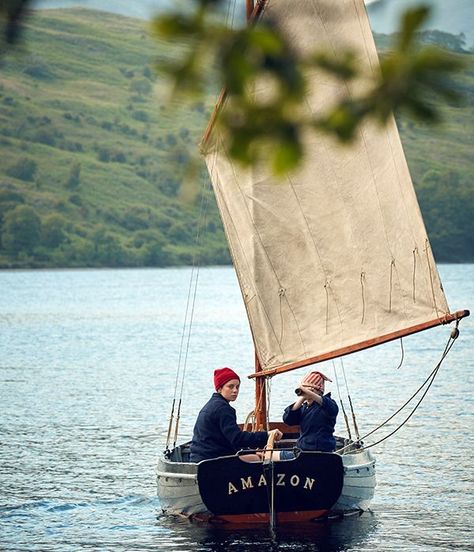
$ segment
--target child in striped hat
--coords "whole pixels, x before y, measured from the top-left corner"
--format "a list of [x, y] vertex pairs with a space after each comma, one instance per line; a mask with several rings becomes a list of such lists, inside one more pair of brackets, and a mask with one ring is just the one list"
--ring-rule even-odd
[[315, 391], [320, 395], [324, 395], [324, 381], [332, 381], [326, 376], [320, 372], [316, 371], [312, 371], [303, 377], [301, 381], [299, 389], [305, 388], [310, 390]]
[[[283, 422], [291, 426], [300, 425], [300, 435], [296, 446], [302, 450], [330, 452], [335, 450], [336, 443], [334, 433], [338, 409], [336, 402], [332, 399], [330, 393], [324, 394], [325, 381], [332, 381], [319, 371], [312, 371], [304, 376], [295, 391], [298, 396], [297, 400], [286, 408], [283, 415]], [[280, 460], [293, 458], [294, 454], [290, 451], [280, 451]]]

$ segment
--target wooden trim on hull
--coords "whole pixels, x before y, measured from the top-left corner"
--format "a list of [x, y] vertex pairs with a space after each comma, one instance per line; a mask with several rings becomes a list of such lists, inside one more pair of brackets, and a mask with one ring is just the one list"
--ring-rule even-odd
[[[213, 523], [221, 523], [223, 522], [233, 524], [269, 524], [269, 513], [264, 513], [229, 515], [215, 515], [203, 513], [204, 514], [195, 514], [190, 518], [194, 521]], [[314, 521], [327, 516], [330, 510], [322, 509], [324, 510], [316, 510], [297, 512], [278, 512], [276, 515], [277, 519], [277, 523], [297, 523]]]
[[326, 353], [300, 361], [295, 362], [272, 369], [268, 369], [261, 372], [255, 372], [247, 377], [254, 378], [269, 377], [302, 367], [318, 363], [373, 347], [384, 343], [438, 326], [447, 324], [451, 322], [459, 320], [470, 315], [469, 310], [461, 310], [433, 320], [419, 324], [381, 336], [348, 346]]

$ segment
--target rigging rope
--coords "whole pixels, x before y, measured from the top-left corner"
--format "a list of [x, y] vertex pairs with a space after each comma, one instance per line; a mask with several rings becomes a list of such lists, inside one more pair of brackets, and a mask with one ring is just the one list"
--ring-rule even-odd
[[265, 392], [267, 402], [265, 412], [265, 426], [266, 431], [270, 431], [269, 418], [270, 407], [271, 401], [271, 378], [265, 378], [266, 394]]
[[360, 436], [355, 413], [349, 389], [345, 372], [344, 364], [342, 358], [343, 357], [340, 357], [340, 361], [344, 379], [347, 393], [347, 397], [349, 402], [355, 434], [358, 441], [360, 438]]
[[[194, 314], [198, 282], [199, 280], [199, 260], [197, 251], [201, 241], [201, 231], [207, 221], [207, 211], [209, 203], [209, 194], [205, 192], [209, 191], [209, 183], [203, 184], [198, 222], [195, 238], [195, 250], [193, 254], [192, 266], [189, 283], [186, 308], [182, 331], [179, 353], [173, 400], [169, 423], [169, 427], [166, 445], [168, 451], [173, 422], [175, 420], [173, 443], [173, 449], [176, 445], [179, 427], [183, 390], [186, 372], [192, 325]], [[181, 383], [177, 408], [177, 412], [175, 417], [177, 393], [179, 382]]]
[[361, 438], [359, 438], [354, 442], [339, 449], [335, 452], [341, 453], [346, 449], [351, 447], [355, 444], [360, 443], [365, 439], [383, 427], [405, 408], [426, 385], [428, 386], [413, 409], [401, 424], [391, 432], [378, 441], [360, 448], [359, 450], [365, 450], [379, 444], [389, 438], [405, 425], [415, 412], [428, 392], [440, 368], [442, 363], [451, 349], [459, 335], [459, 320], [456, 320], [456, 327], [452, 329], [444, 350], [438, 363], [423, 383], [413, 395], [393, 414], [381, 424]]
[[[202, 187], [201, 199], [198, 223], [195, 239], [195, 248], [192, 261], [192, 267], [189, 284], [186, 308], [182, 332], [181, 339], [172, 406], [169, 421], [169, 425], [166, 443], [166, 450], [169, 450], [170, 437], [172, 432], [173, 422], [175, 421], [173, 443], [173, 448], [175, 447], [178, 435], [183, 392], [191, 334], [199, 276], [199, 263], [197, 260], [198, 253], [197, 253], [201, 240], [201, 229], [206, 226], [207, 218], [207, 211], [209, 203], [209, 198], [210, 184], [209, 180]], [[236, 7], [236, 0], [228, 4], [226, 16], [226, 27], [233, 26], [234, 22]], [[178, 404], [176, 405], [177, 393], [179, 381], [181, 381]], [[183, 354], [184, 349], [184, 359], [182, 362]], [[174, 410], [177, 409], [176, 416]]]
[[350, 427], [348, 417], [346, 413], [342, 397], [341, 395], [337, 372], [334, 360], [332, 362], [333, 366], [333, 370], [336, 382], [336, 386], [338, 393], [340, 403], [344, 418], [349, 439], [352, 440], [352, 436]]

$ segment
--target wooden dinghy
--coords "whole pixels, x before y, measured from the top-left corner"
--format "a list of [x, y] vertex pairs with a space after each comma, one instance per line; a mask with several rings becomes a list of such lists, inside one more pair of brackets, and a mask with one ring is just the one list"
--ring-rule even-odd
[[[468, 310], [451, 313], [438, 274], [394, 119], [385, 128], [368, 121], [361, 124], [354, 142], [344, 146], [323, 133], [305, 136], [305, 156], [297, 172], [277, 180], [267, 167], [244, 168], [232, 161], [225, 148], [226, 135], [214, 124], [214, 116], [204, 136], [203, 151], [241, 290], [255, 348], [255, 373], [249, 375], [255, 382], [255, 430], [272, 429], [278, 425], [269, 421], [269, 381], [276, 385], [280, 374], [380, 345], [438, 325], [455, 322], [454, 340], [459, 320], [469, 314]], [[354, 440], [339, 438], [336, 453], [302, 452], [290, 461], [246, 463], [234, 456], [189, 463], [189, 443], [176, 446], [181, 396], [176, 416], [174, 400], [169, 423], [176, 422], [174, 444], [161, 455], [158, 464], [158, 492], [164, 512], [236, 522], [256, 521], [285, 522], [317, 519], [333, 514], [363, 511], [369, 507], [375, 488], [375, 461], [368, 447], [364, 445], [356, 430]], [[368, 75], [378, 75], [378, 59], [363, 0], [260, 0], [254, 4], [247, 0], [248, 12], [256, 22], [267, 18], [282, 31], [297, 52], [306, 57], [321, 48], [343, 57], [350, 48]], [[350, 98], [368, 85], [364, 77], [350, 83], [313, 68], [308, 76], [306, 100], [300, 112], [310, 120], [340, 97]], [[294, 448], [297, 436], [288, 428], [284, 428], [285, 439], [276, 446]], [[256, 98], [269, 92], [264, 78], [252, 90]], [[367, 379], [377, 376], [377, 367], [367, 365]], [[226, 110], [225, 92], [216, 110]]]
[[[364, 451], [355, 445], [351, 447], [347, 439], [337, 438], [338, 445], [345, 450], [344, 454], [298, 451], [296, 459], [276, 462], [269, 467], [262, 462], [246, 462], [241, 460], [238, 455], [206, 460], [196, 464], [189, 462], [189, 443], [182, 444], [159, 458], [157, 470], [157, 486], [163, 513], [182, 515], [199, 520], [222, 521], [233, 523], [269, 523], [270, 510], [274, 507], [277, 523], [304, 522], [336, 515], [346, 515], [368, 510], [376, 486], [375, 471], [375, 460], [370, 451]], [[285, 432], [284, 439], [278, 447], [294, 450], [297, 435]]]

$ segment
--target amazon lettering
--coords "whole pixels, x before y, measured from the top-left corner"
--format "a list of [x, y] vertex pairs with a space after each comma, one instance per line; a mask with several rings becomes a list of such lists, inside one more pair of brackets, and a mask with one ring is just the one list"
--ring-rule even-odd
[[[315, 479], [307, 476], [305, 477], [301, 477], [296, 474], [291, 475], [284, 473], [275, 473], [275, 486], [284, 486], [301, 487], [309, 491], [313, 490]], [[257, 478], [253, 479], [252, 476], [245, 477], [241, 477], [239, 483], [230, 481], [228, 483], [228, 495], [229, 495], [257, 487], [265, 486], [268, 484], [263, 473]]]

